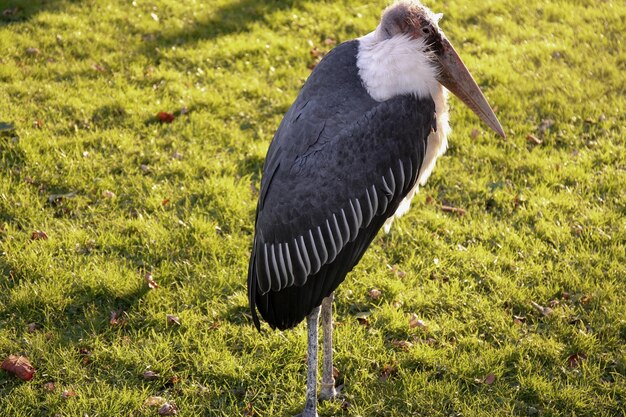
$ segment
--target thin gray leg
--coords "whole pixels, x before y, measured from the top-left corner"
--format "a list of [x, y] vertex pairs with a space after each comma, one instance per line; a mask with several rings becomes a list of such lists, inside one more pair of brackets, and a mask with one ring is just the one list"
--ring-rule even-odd
[[318, 328], [320, 311], [320, 307], [318, 306], [307, 316], [308, 342], [307, 377], [306, 401], [304, 411], [298, 416], [303, 417], [318, 417], [317, 410], [317, 385], [318, 343]]
[[333, 327], [332, 320], [332, 310], [334, 295], [334, 293], [332, 293], [323, 300], [321, 310], [323, 334], [323, 351], [324, 355], [323, 360], [323, 367], [322, 380], [320, 394], [320, 399], [325, 400], [333, 399], [337, 396], [337, 392], [335, 388], [335, 380], [333, 374], [333, 359], [332, 336]]

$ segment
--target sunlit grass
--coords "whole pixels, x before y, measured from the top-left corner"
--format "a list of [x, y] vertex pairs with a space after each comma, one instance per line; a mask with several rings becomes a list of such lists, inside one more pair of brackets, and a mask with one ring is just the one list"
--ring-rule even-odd
[[[310, 71], [314, 46], [326, 53], [332, 45], [372, 31], [385, 2], [283, 0], [125, 1], [0, 1], [0, 123], [0, 154], [0, 361], [11, 354], [26, 354], [38, 372], [30, 383], [0, 371], [0, 416], [156, 416], [157, 408], [142, 405], [149, 396], [161, 396], [189, 416], [285, 416], [296, 414], [303, 407], [306, 333], [303, 325], [289, 332], [255, 331], [248, 316], [245, 280], [261, 166], [272, 134]], [[509, 137], [503, 141], [487, 130], [471, 112], [453, 98], [450, 148], [404, 218], [394, 224], [390, 235], [381, 235], [339, 290], [336, 303], [336, 361], [343, 387], [343, 401], [320, 405], [320, 416], [617, 416], [626, 413], [626, 145], [624, 137], [626, 7], [618, 1], [427, 2], [446, 16], [440, 23], [492, 103]], [[158, 124], [155, 115], [163, 110], [178, 115], [172, 124]], [[441, 204], [465, 209], [465, 216], [440, 211]], [[414, 312], [426, 326], [409, 327], [409, 318]], [[150, 272], [160, 287], [150, 290], [144, 278]], [[553, 310], [546, 317], [533, 307], [533, 302]], [[44, 231], [49, 239], [32, 240], [35, 230]], [[355, 314], [368, 312], [367, 325], [360, 324]], [[182, 325], [168, 324], [167, 314], [178, 316]], [[151, 381], [141, 376], [148, 369], [159, 375]], [[378, 299], [367, 295], [373, 287], [383, 291]], [[543, 142], [538, 145], [527, 140], [529, 133]]]

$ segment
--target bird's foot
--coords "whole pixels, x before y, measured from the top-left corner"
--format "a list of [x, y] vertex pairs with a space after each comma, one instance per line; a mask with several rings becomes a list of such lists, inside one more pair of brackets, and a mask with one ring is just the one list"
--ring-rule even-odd
[[340, 394], [340, 388], [335, 387], [334, 383], [328, 384], [322, 383], [321, 386], [320, 392], [318, 397], [320, 401], [334, 400], [338, 398]]

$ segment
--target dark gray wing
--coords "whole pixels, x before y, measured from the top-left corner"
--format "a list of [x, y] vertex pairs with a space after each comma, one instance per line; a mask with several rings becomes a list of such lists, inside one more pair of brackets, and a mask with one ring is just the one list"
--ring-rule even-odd
[[335, 55], [319, 64], [282, 122], [269, 149], [265, 165], [257, 213], [255, 236], [248, 277], [250, 304], [257, 324], [255, 305], [272, 327], [287, 328], [296, 324], [334, 290], [358, 261], [385, 220], [394, 213], [402, 199], [415, 184], [426, 146], [426, 139], [434, 124], [434, 105], [432, 100], [419, 100], [412, 96], [402, 96], [380, 103], [371, 99], [361, 84], [356, 71], [356, 48], [349, 43], [334, 49]]

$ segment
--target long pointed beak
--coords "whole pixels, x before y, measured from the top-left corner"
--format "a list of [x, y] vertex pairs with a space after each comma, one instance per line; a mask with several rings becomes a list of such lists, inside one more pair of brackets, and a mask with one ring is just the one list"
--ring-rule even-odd
[[441, 67], [441, 71], [438, 77], [438, 81], [445, 87], [454, 94], [499, 135], [504, 138], [505, 134], [496, 116], [470, 73], [453, 47], [447, 39], [443, 36], [442, 41], [442, 51], [437, 56]]

